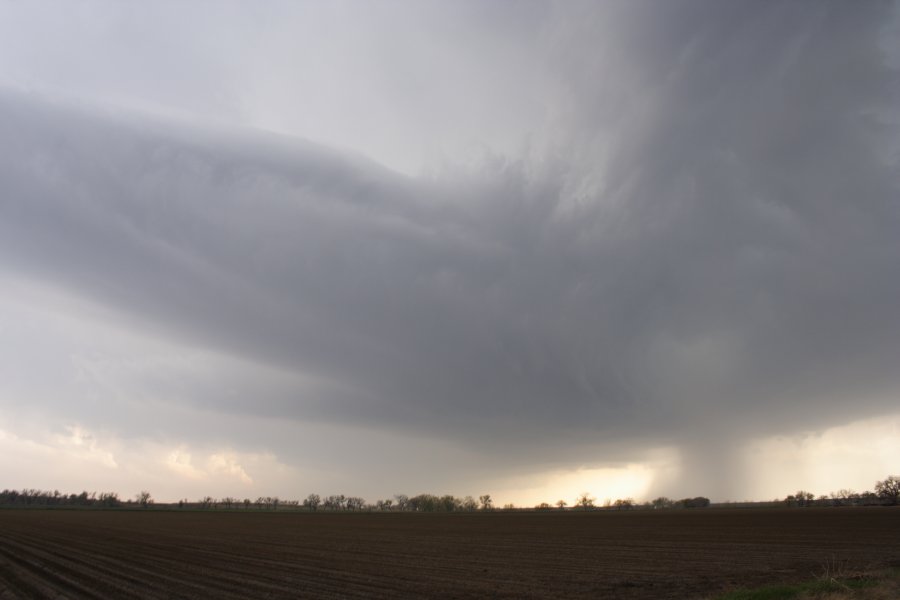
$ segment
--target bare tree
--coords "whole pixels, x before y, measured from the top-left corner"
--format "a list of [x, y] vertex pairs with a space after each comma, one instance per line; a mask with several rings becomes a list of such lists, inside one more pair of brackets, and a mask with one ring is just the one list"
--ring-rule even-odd
[[447, 495], [440, 497], [438, 504], [439, 510], [446, 512], [451, 512], [456, 511], [460, 509], [462, 504], [460, 500], [452, 495]]
[[798, 490], [795, 494], [787, 496], [784, 502], [792, 507], [794, 505], [802, 507], [811, 506], [815, 497], [812, 493], [802, 490]]
[[312, 493], [308, 495], [306, 499], [303, 500], [303, 506], [309, 509], [309, 510], [316, 511], [321, 503], [320, 495]]
[[152, 503], [152, 499], [151, 495], [149, 491], [144, 490], [136, 494], [136, 500], [142, 507], [146, 508]]
[[343, 495], [331, 495], [326, 497], [323, 503], [323, 507], [330, 510], [342, 510], [346, 508], [346, 497]]
[[404, 494], [396, 494], [394, 498], [397, 510], [404, 511], [408, 509], [409, 497]]
[[851, 489], [844, 488], [830, 494], [832, 505], [839, 506], [855, 504], [859, 499], [859, 495]]
[[580, 507], [585, 511], [593, 508], [595, 499], [587, 492], [583, 492], [576, 500], [575, 505]]
[[121, 502], [116, 492], [106, 492], [100, 494], [98, 499], [100, 506], [110, 507], [114, 507], [119, 506]]
[[664, 496], [660, 496], [652, 501], [651, 505], [653, 509], [663, 509], [672, 507], [674, 505], [674, 501], [669, 498]]
[[567, 502], [564, 500], [560, 499], [555, 503], [557, 507], [561, 510], [565, 509], [566, 505], [567, 507]]
[[615, 506], [617, 510], [629, 509], [633, 508], [634, 504], [634, 500], [631, 498], [625, 498], [623, 499], [618, 499], [614, 502], [614, 506]]
[[482, 510], [492, 510], [493, 506], [493, 501], [490, 494], [480, 495], [479, 500]]
[[896, 476], [889, 476], [884, 480], [876, 482], [875, 487], [875, 491], [879, 498], [888, 504], [893, 505], [897, 505], [900, 500], [900, 477]]

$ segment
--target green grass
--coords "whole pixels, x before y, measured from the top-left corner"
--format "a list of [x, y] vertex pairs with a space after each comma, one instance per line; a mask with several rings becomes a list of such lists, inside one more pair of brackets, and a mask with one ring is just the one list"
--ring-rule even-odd
[[733, 591], [719, 597], [719, 600], [788, 600], [806, 598], [814, 598], [820, 595], [835, 592], [844, 592], [872, 587], [878, 585], [877, 579], [864, 578], [839, 581], [825, 581], [819, 580], [790, 585], [785, 584], [768, 586], [751, 590], [743, 589]]

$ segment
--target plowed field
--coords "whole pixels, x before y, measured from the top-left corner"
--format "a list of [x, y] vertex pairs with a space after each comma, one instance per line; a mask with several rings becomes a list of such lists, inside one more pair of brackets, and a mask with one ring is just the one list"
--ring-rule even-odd
[[343, 598], [406, 597], [461, 598], [707, 598], [735, 587], [807, 580], [821, 572], [824, 562], [836, 559], [856, 568], [900, 565], [900, 508], [848, 508], [844, 509], [718, 509], [582, 513], [386, 514], [136, 511], [0, 510], [0, 598]]

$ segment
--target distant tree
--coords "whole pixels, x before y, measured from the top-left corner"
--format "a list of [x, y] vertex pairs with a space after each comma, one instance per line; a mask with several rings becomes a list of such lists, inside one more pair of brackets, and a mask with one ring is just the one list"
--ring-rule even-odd
[[319, 495], [314, 493], [310, 493], [303, 501], [303, 506], [312, 511], [316, 511], [321, 503], [321, 499]]
[[585, 511], [593, 508], [595, 499], [587, 492], [583, 492], [576, 500], [575, 505], [580, 507]]
[[466, 511], [474, 511], [478, 509], [478, 504], [472, 496], [466, 496], [462, 501], [462, 509]]
[[674, 505], [674, 501], [669, 498], [661, 496], [652, 501], [651, 505], [653, 509], [663, 509], [672, 507]]
[[245, 510], [249, 509], [252, 503], [251, 499], [247, 498], [246, 497], [243, 501], [243, 503]]
[[492, 510], [493, 506], [493, 501], [490, 494], [486, 494], [479, 497], [479, 502], [482, 510], [486, 510], [487, 511]]
[[858, 503], [859, 495], [851, 489], [842, 489], [830, 494], [832, 500], [832, 504], [836, 506], [850, 505]]
[[143, 508], [147, 508], [152, 502], [152, 498], [149, 491], [144, 490], [136, 494], [136, 500]]
[[360, 497], [350, 497], [346, 499], [346, 508], [349, 510], [362, 510], [366, 504], [364, 499]]
[[884, 480], [876, 482], [875, 487], [875, 492], [882, 501], [890, 505], [897, 505], [900, 500], [900, 477], [896, 476], [889, 476]]
[[704, 497], [700, 496], [701, 497], [687, 498], [677, 501], [678, 505], [684, 508], [704, 508], [709, 506], [710, 502], [709, 498]]
[[409, 496], [403, 494], [395, 494], [394, 498], [397, 510], [404, 511], [408, 509]]
[[435, 512], [441, 509], [441, 498], [438, 497], [432, 494], [420, 494], [409, 498], [408, 503], [411, 510], [419, 512]]
[[880, 501], [879, 495], [874, 492], [870, 491], [864, 491], [859, 494], [859, 498], [858, 502], [862, 505], [873, 505], [878, 504]]
[[806, 507], [812, 505], [815, 497], [812, 493], [802, 490], [798, 490], [795, 494], [787, 496], [785, 500], [785, 503], [792, 506]]
[[566, 505], [567, 507], [567, 502], [564, 500], [560, 499], [555, 503], [557, 507], [561, 510], [565, 509]]
[[551, 509], [551, 505], [549, 503], [543, 502], [535, 506], [536, 511], [537, 510], [549, 510]]
[[503, 504], [503, 509], [509, 511], [517, 509], [513, 503]]
[[631, 498], [626, 498], [622, 499], [617, 499], [614, 503], [615, 508], [618, 510], [629, 509], [633, 508], [634, 504], [634, 500]]
[[97, 504], [103, 507], [116, 507], [121, 505], [121, 501], [118, 496], [117, 492], [104, 492], [99, 494], [96, 501]]
[[447, 494], [441, 497], [439, 501], [439, 510], [446, 512], [451, 512], [459, 510], [461, 508], [462, 502], [457, 498], [452, 495]]

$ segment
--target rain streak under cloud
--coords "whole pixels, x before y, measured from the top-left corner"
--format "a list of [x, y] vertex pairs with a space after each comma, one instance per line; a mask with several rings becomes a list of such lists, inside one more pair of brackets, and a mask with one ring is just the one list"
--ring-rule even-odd
[[17, 3], [0, 6], [0, 463], [11, 485], [153, 491], [158, 496], [350, 493], [373, 499], [401, 492], [493, 493], [501, 501], [531, 503], [590, 490], [595, 496], [706, 495], [719, 500], [866, 486], [898, 467], [900, 358], [900, 60], [897, 5], [889, 2], [564, 2], [206, 3]]

